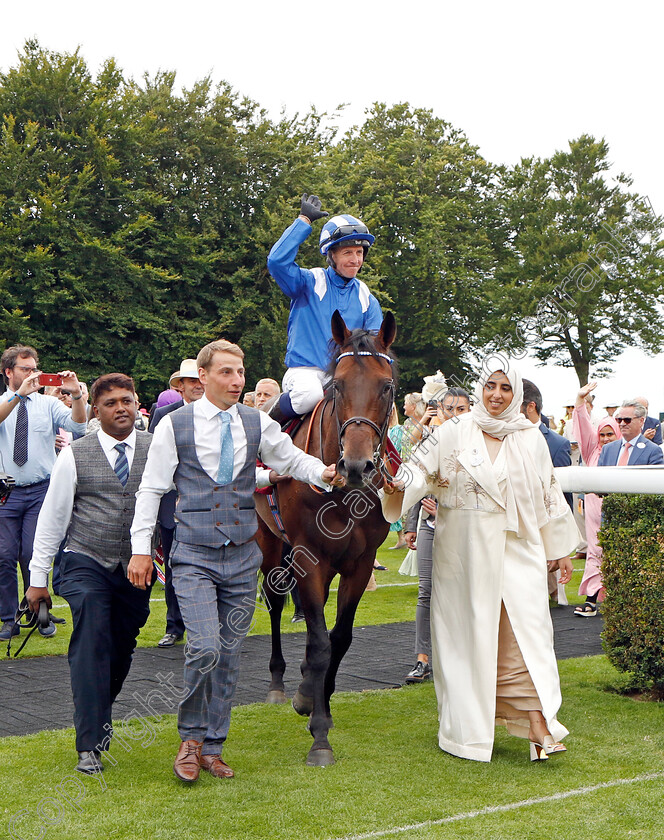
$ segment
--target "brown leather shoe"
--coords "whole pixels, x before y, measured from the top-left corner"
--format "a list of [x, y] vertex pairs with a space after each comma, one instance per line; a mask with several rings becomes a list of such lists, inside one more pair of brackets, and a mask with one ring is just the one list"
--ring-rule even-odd
[[200, 756], [202, 743], [195, 740], [186, 740], [182, 741], [173, 767], [175, 775], [181, 780], [185, 782], [193, 782], [198, 779], [201, 765]]
[[220, 755], [201, 755], [200, 760], [200, 767], [208, 772], [216, 778], [230, 778], [234, 776], [234, 771], [222, 760]]

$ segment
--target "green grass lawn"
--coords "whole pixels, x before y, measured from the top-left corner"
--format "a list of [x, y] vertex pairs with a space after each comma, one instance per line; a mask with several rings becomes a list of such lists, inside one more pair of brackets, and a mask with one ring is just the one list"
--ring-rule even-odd
[[[398, 570], [406, 554], [406, 550], [389, 550], [397, 538], [391, 533], [378, 552], [378, 560], [389, 569], [374, 573], [379, 587], [376, 591], [365, 593], [360, 603], [355, 624], [359, 626], [414, 620], [417, 594], [417, 578], [400, 575]], [[35, 632], [20, 656], [40, 656], [66, 653], [71, 629], [70, 609], [64, 600], [56, 597], [54, 613], [66, 618], [68, 622], [65, 626], [59, 625], [55, 636], [43, 640]], [[150, 616], [138, 639], [138, 645], [145, 647], [155, 646], [164, 633], [166, 610], [163, 587], [158, 582], [153, 588]], [[567, 587], [568, 601], [575, 604], [584, 601], [577, 594], [583, 570], [583, 561], [577, 561], [577, 566], [572, 581]], [[252, 634], [268, 634], [270, 630], [267, 612], [259, 607], [256, 611]], [[291, 624], [292, 605], [286, 605], [282, 622], [282, 632], [302, 632], [306, 629], [303, 623]], [[332, 591], [326, 610], [327, 625], [332, 627], [336, 608], [336, 591]], [[16, 650], [18, 646], [16, 638], [12, 643], [12, 649]], [[335, 589], [337, 585], [334, 581], [331, 588]]]
[[128, 750], [113, 746], [114, 764], [99, 778], [74, 774], [73, 731], [58, 731], [0, 740], [0, 796], [3, 837], [56, 840], [173, 840], [220, 838], [227, 840], [383, 837], [502, 840], [601, 838], [605, 840], [654, 840], [664, 835], [664, 733], [661, 704], [644, 703], [619, 694], [614, 688], [623, 681], [602, 656], [560, 662], [564, 701], [560, 719], [570, 730], [567, 753], [539, 764], [527, 761], [527, 743], [498, 730], [493, 760], [488, 765], [454, 758], [437, 749], [435, 696], [431, 684], [393, 690], [334, 695], [335, 729], [330, 733], [338, 763], [326, 768], [307, 768], [303, 762], [311, 741], [304, 722], [289, 707], [256, 705], [235, 708], [225, 757], [237, 773], [235, 780], [217, 781], [205, 773], [196, 785], [186, 787], [172, 776], [172, 763], [179, 739], [171, 716], [135, 728], [133, 742], [124, 737]]

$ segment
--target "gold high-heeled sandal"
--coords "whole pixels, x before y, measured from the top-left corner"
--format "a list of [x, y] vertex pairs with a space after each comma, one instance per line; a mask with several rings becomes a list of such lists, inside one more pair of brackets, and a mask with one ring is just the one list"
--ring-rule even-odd
[[549, 734], [542, 739], [542, 744], [530, 741], [530, 761], [536, 761], [547, 760], [550, 756], [566, 752], [567, 748], [563, 743], [554, 741], [553, 737]]

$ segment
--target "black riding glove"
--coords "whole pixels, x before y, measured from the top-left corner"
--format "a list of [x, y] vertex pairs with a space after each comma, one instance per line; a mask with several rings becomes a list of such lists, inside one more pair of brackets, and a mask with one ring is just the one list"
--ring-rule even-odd
[[321, 200], [315, 195], [307, 195], [306, 193], [302, 195], [301, 204], [301, 214], [307, 217], [312, 223], [317, 220], [325, 217], [329, 215], [329, 213], [321, 209]]

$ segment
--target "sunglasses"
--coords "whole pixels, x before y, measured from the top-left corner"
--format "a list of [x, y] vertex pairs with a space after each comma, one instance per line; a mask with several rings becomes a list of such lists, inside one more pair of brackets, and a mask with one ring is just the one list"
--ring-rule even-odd
[[617, 417], [613, 419], [615, 419], [618, 424], [622, 423], [629, 424], [636, 418], [624, 417]]

